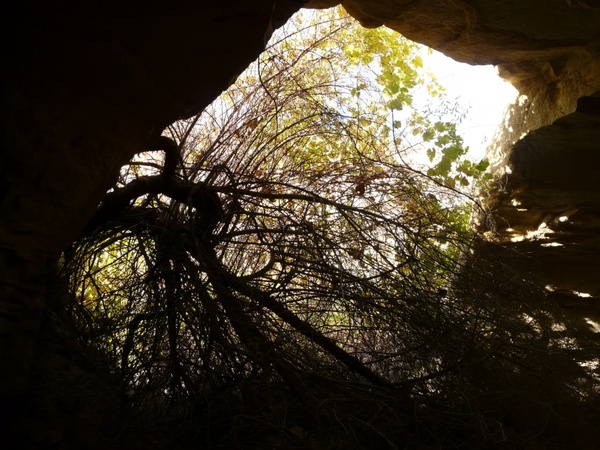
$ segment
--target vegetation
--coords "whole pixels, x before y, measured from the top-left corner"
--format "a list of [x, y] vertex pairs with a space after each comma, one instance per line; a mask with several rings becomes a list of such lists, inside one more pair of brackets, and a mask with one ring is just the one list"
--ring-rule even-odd
[[[273, 38], [266, 52], [210, 107], [198, 116], [170, 125], [161, 141], [123, 169], [119, 185], [109, 192], [78, 242], [64, 256], [62, 270], [72, 296], [64, 326], [91, 359], [108, 367], [121, 381], [122, 395], [150, 422], [186, 421], [194, 448], [228, 446], [239, 448], [418, 448], [481, 447], [511, 439], [494, 411], [494, 397], [536, 358], [536, 348], [520, 345], [538, 336], [533, 310], [527, 323], [514, 314], [524, 306], [514, 299], [498, 301], [499, 279], [490, 280], [482, 249], [472, 230], [472, 185], [485, 179], [486, 162], [470, 162], [454, 125], [457, 114], [453, 105], [443, 102], [443, 89], [421, 69], [418, 47], [389, 30], [362, 30], [339, 10], [317, 15], [299, 15]], [[424, 89], [441, 103], [418, 111], [412, 105]], [[523, 280], [521, 293], [538, 294]]]

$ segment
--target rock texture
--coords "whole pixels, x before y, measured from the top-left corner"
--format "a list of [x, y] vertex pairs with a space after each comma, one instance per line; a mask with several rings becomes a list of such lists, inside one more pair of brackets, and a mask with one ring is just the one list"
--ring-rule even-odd
[[600, 178], [597, 171], [600, 166], [600, 91], [596, 95], [579, 98], [576, 112], [556, 120], [553, 124], [537, 129], [514, 145], [508, 160], [509, 171], [505, 176], [499, 196], [493, 201], [497, 223], [497, 231], [506, 244], [522, 252], [534, 255], [538, 268], [539, 279], [557, 299], [558, 303], [569, 309], [597, 310], [584, 312], [588, 317], [593, 316], [600, 323], [600, 258]]
[[[3, 5], [2, 47], [3, 51], [1, 136], [2, 164], [0, 171], [0, 349], [0, 394], [15, 394], [25, 389], [34, 354], [49, 261], [75, 238], [105, 192], [115, 180], [120, 166], [135, 152], [154, 141], [167, 123], [197, 112], [219, 94], [262, 49], [272, 29], [284, 21], [302, 5], [294, 0], [127, 1], [34, 1]], [[548, 108], [567, 114], [575, 108], [575, 98], [599, 90], [600, 9], [597, 2], [562, 0], [348, 0], [342, 5], [367, 27], [385, 24], [412, 39], [431, 46], [459, 60], [475, 64], [498, 64], [503, 74], [524, 93], [548, 103]], [[523, 166], [523, 177], [535, 176], [537, 160], [533, 157]], [[308, 6], [325, 7], [336, 2], [315, 0]], [[562, 196], [580, 195], [568, 185]], [[559, 128], [568, 133], [570, 125], [567, 118]], [[574, 205], [579, 214], [596, 214]], [[582, 104], [581, 120], [596, 120], [584, 117], [587, 106]], [[558, 144], [552, 155], [560, 154], [563, 144]], [[571, 138], [549, 137], [563, 143]], [[565, 198], [563, 205], [574, 203]]]

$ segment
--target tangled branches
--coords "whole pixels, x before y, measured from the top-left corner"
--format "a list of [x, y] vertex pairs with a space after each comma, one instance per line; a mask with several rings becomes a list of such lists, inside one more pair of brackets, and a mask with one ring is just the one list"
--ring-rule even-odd
[[[470, 227], [470, 199], [456, 188], [479, 167], [456, 160], [464, 152], [452, 126], [416, 115], [406, 117], [405, 129], [395, 119], [390, 126], [386, 99], [376, 102], [376, 92], [362, 74], [340, 77], [340, 66], [354, 59], [351, 47], [340, 52], [347, 35], [337, 18], [311, 47], [283, 40], [256, 69], [259, 75], [245, 75], [205, 114], [170, 125], [161, 141], [124, 168], [119, 185], [107, 195], [81, 237], [65, 255], [62, 268], [73, 296], [67, 311], [81, 346], [99, 351], [122, 382], [123, 394], [145, 416], [164, 420], [190, 416], [201, 417], [203, 442], [222, 445], [246, 432], [244, 440], [269, 449], [274, 446], [251, 433], [259, 424], [273, 434], [306, 449], [308, 437], [315, 448], [336, 447], [324, 429], [335, 434], [336, 445], [395, 447], [400, 445], [438, 446], [484, 446], [488, 440], [507, 440], [497, 397], [510, 398], [524, 373], [546, 363], [548, 340], [538, 340], [551, 326], [537, 309], [528, 307], [523, 298], [543, 298], [517, 264], [499, 269], [493, 250], [489, 259]], [[427, 175], [406, 163], [411, 151], [437, 141], [442, 159]], [[410, 106], [409, 88], [396, 90], [400, 77], [393, 69], [383, 79], [395, 94], [392, 107]], [[574, 365], [569, 353], [555, 353], [553, 361]], [[428, 134], [422, 143], [399, 145], [421, 132]], [[339, 45], [326, 45], [326, 38], [337, 37]], [[401, 54], [411, 56], [411, 46], [405, 43]], [[479, 417], [487, 409], [494, 412], [485, 421]], [[361, 45], [379, 43], [367, 35]], [[152, 157], [164, 149], [165, 160]], [[369, 91], [365, 101], [358, 91]]]

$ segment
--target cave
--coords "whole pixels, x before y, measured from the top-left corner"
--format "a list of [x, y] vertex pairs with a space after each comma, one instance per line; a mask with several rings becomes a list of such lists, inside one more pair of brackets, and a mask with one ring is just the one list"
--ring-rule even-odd
[[[85, 428], [95, 425], [108, 434], [117, 424], [110, 388], [83, 369], [63, 365], [63, 356], [40, 350], [40, 322], [50, 299], [57, 256], [83, 231], [107, 190], [114, 185], [121, 167], [142, 149], [152, 146], [169, 123], [195, 115], [225, 90], [263, 49], [271, 33], [300, 8], [328, 8], [340, 4], [366, 28], [385, 26], [464, 63], [496, 65], [502, 77], [512, 83], [526, 101], [509, 114], [504, 146], [493, 151], [498, 187], [484, 198], [494, 216], [488, 220], [493, 242], [474, 251], [493, 252], [495, 260], [512, 264], [515, 253], [527, 256], [518, 262], [545, 292], [545, 300], [591, 354], [598, 355], [600, 280], [600, 182], [596, 172], [600, 162], [600, 6], [593, 0], [512, 1], [378, 0], [317, 0], [187, 1], [169, 2], [23, 2], [4, 6], [2, 93], [2, 124], [0, 288], [0, 382], [2, 439], [16, 447], [37, 448], [18, 424], [31, 422], [47, 448], [106, 448], [107, 442], [88, 442]], [[90, 408], [79, 408], [86, 396], [69, 393], [69, 383], [76, 383], [81, 391], [99, 389], [104, 400]], [[556, 448], [564, 448], [577, 431], [574, 422], [550, 426], [556, 433]], [[120, 446], [137, 449], [136, 440], [152, 445], [133, 424]], [[586, 427], [578, 448], [596, 445], [600, 436], [589, 416], [591, 426]], [[59, 386], [44, 386], [39, 379], [40, 369], [69, 381]], [[64, 418], [45, 422], [67, 398], [72, 401]], [[521, 419], [537, 412], [524, 410], [514, 414]], [[532, 440], [531, 448], [549, 448]], [[584, 415], [595, 409], [589, 404]]]

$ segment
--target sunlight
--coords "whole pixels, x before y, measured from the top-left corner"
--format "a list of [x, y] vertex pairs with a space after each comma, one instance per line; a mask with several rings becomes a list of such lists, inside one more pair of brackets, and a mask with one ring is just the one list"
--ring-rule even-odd
[[428, 52], [424, 47], [422, 54], [424, 67], [434, 73], [439, 83], [446, 88], [448, 97], [457, 100], [461, 107], [468, 109], [465, 118], [457, 128], [469, 149], [469, 155], [475, 160], [480, 160], [485, 156], [485, 152], [493, 137], [497, 128], [503, 123], [504, 113], [508, 105], [512, 103], [517, 99], [518, 91], [509, 83], [500, 78], [496, 68], [490, 65], [476, 66], [458, 62], [437, 51]]
[[590, 318], [583, 318], [590, 327], [593, 333], [600, 333], [600, 323], [599, 323], [595, 321]]

